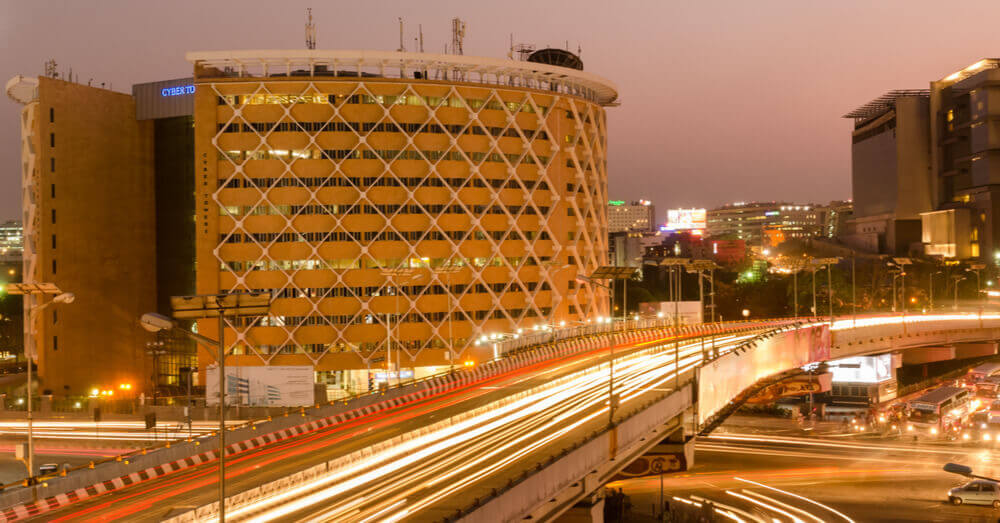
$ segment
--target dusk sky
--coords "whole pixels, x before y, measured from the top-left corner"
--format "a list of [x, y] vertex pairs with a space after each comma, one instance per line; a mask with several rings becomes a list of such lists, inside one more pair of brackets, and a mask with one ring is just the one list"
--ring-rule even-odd
[[[960, 16], [948, 16], [941, 1], [850, 1], [828, 2], [774, 1], [529, 1], [475, 2], [465, 1], [265, 2], [246, 0], [237, 2], [172, 0], [168, 2], [0, 0], [0, 82], [18, 74], [39, 75], [46, 59], [56, 59], [61, 75], [71, 68], [84, 84], [89, 78], [128, 93], [132, 84], [190, 75], [183, 53], [193, 50], [303, 48], [304, 10], [313, 7], [319, 49], [397, 49], [399, 16], [404, 18], [410, 51], [418, 24], [423, 24], [426, 52], [441, 52], [450, 38], [450, 18], [457, 16], [468, 22], [465, 55], [505, 57], [511, 32], [517, 42], [581, 49], [586, 70], [612, 80], [619, 88], [621, 106], [609, 108], [609, 192], [612, 199], [651, 199], [662, 220], [668, 207], [712, 206], [740, 200], [782, 200], [819, 203], [850, 197], [850, 122], [839, 116], [890, 89], [921, 88], [984, 57], [998, 56], [996, 22], [1000, 7], [997, 1], [964, 2]], [[18, 105], [5, 96], [0, 104], [0, 218], [18, 218], [20, 200]]]

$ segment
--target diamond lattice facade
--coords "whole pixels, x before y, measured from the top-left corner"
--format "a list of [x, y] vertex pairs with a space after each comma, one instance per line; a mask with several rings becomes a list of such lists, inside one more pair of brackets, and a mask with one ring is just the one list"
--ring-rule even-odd
[[[199, 293], [272, 290], [274, 299], [269, 316], [227, 321], [226, 340], [236, 354], [234, 364], [306, 364], [320, 372], [378, 367], [388, 346], [401, 368], [446, 365], [449, 359], [489, 357], [476, 342], [481, 336], [568, 322], [586, 322], [608, 313], [603, 289], [577, 280], [607, 262], [606, 116], [603, 107], [616, 99], [612, 84], [582, 71], [534, 63], [445, 55], [365, 52], [269, 51], [193, 53], [187, 56], [195, 65], [195, 133], [197, 201], [197, 276]], [[199, 330], [214, 335], [214, 321], [205, 321]]]

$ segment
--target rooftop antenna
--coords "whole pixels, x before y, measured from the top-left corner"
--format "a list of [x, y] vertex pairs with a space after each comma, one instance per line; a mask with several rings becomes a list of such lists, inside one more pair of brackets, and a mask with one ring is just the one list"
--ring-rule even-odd
[[509, 60], [513, 59], [514, 48], [513, 39], [513, 33], [510, 33], [509, 48], [507, 56]]
[[463, 42], [466, 30], [466, 24], [460, 19], [456, 17], [452, 21], [452, 31], [453, 35], [452, 48], [452, 54], [463, 55]]
[[404, 31], [403, 20], [400, 16], [398, 19], [399, 23], [399, 45], [398, 52], [405, 52], [404, 39]]
[[55, 78], [58, 74], [56, 70], [57, 63], [54, 59], [50, 59], [44, 62], [44, 66], [45, 76]]
[[422, 24], [418, 24], [419, 40], [419, 52], [422, 53], [424, 52], [423, 38], [422, 29]]
[[316, 49], [316, 31], [315, 26], [312, 21], [312, 17], [311, 8], [307, 8], [307, 22], [305, 28], [305, 40], [307, 49], [312, 50]]

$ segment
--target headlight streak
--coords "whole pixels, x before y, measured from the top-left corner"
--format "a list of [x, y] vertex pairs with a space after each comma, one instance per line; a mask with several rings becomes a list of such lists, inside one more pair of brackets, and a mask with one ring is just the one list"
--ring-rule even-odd
[[789, 511], [802, 515], [819, 523], [824, 523], [824, 520], [803, 509], [796, 507], [756, 492], [746, 489], [742, 489], [743, 493], [783, 508]]
[[806, 497], [797, 494], [773, 487], [757, 482], [738, 477], [734, 477], [735, 480], [751, 484], [770, 490], [784, 494], [813, 504], [829, 511], [841, 517], [849, 523], [855, 523], [851, 518], [831, 507]]
[[795, 523], [806, 523], [802, 519], [782, 509], [770, 504], [743, 494], [727, 490], [726, 493], [733, 496], [761, 507], [789, 518]]
[[749, 520], [759, 523], [765, 523], [761, 518], [736, 507], [713, 500], [709, 500], [705, 498], [695, 495], [690, 495], [690, 499], [704, 503], [709, 501], [717, 506], [729, 511], [734, 514], [740, 515]]
[[[322, 514], [344, 520], [363, 520], [384, 509], [384, 503], [360, 509], [373, 498], [389, 503], [394, 508], [409, 499], [409, 507], [391, 516], [405, 517], [493, 473], [577, 429], [582, 425], [607, 413], [607, 365], [603, 364], [528, 392], [524, 397], [495, 408], [484, 408], [484, 412], [386, 449], [377, 449], [367, 458], [333, 471], [327, 476], [230, 510], [227, 515], [233, 518], [250, 517], [252, 521], [263, 521], [292, 514], [321, 503], [334, 503]], [[674, 353], [660, 346], [633, 353], [615, 361], [615, 382], [622, 406], [668, 383], [674, 376]], [[690, 370], [701, 361], [701, 341], [680, 345], [681, 373]], [[720, 336], [715, 341], [720, 352], [728, 352], [741, 340], [754, 337], [747, 334], [738, 336]], [[454, 477], [462, 478], [436, 491], [426, 492]], [[424, 490], [423, 497], [409, 497]], [[501, 455], [500, 461], [484, 463]]]

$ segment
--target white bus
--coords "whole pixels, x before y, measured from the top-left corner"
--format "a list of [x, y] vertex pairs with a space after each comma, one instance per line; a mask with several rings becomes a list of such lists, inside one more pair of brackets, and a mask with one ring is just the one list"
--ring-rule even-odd
[[971, 394], [969, 390], [962, 387], [944, 386], [926, 393], [918, 398], [909, 402], [909, 415], [906, 433], [921, 436], [940, 437], [957, 434], [966, 423], [971, 413]]
[[966, 377], [966, 383], [971, 385], [983, 380], [986, 378], [1000, 374], [1000, 363], [984, 363], [970, 370]]

